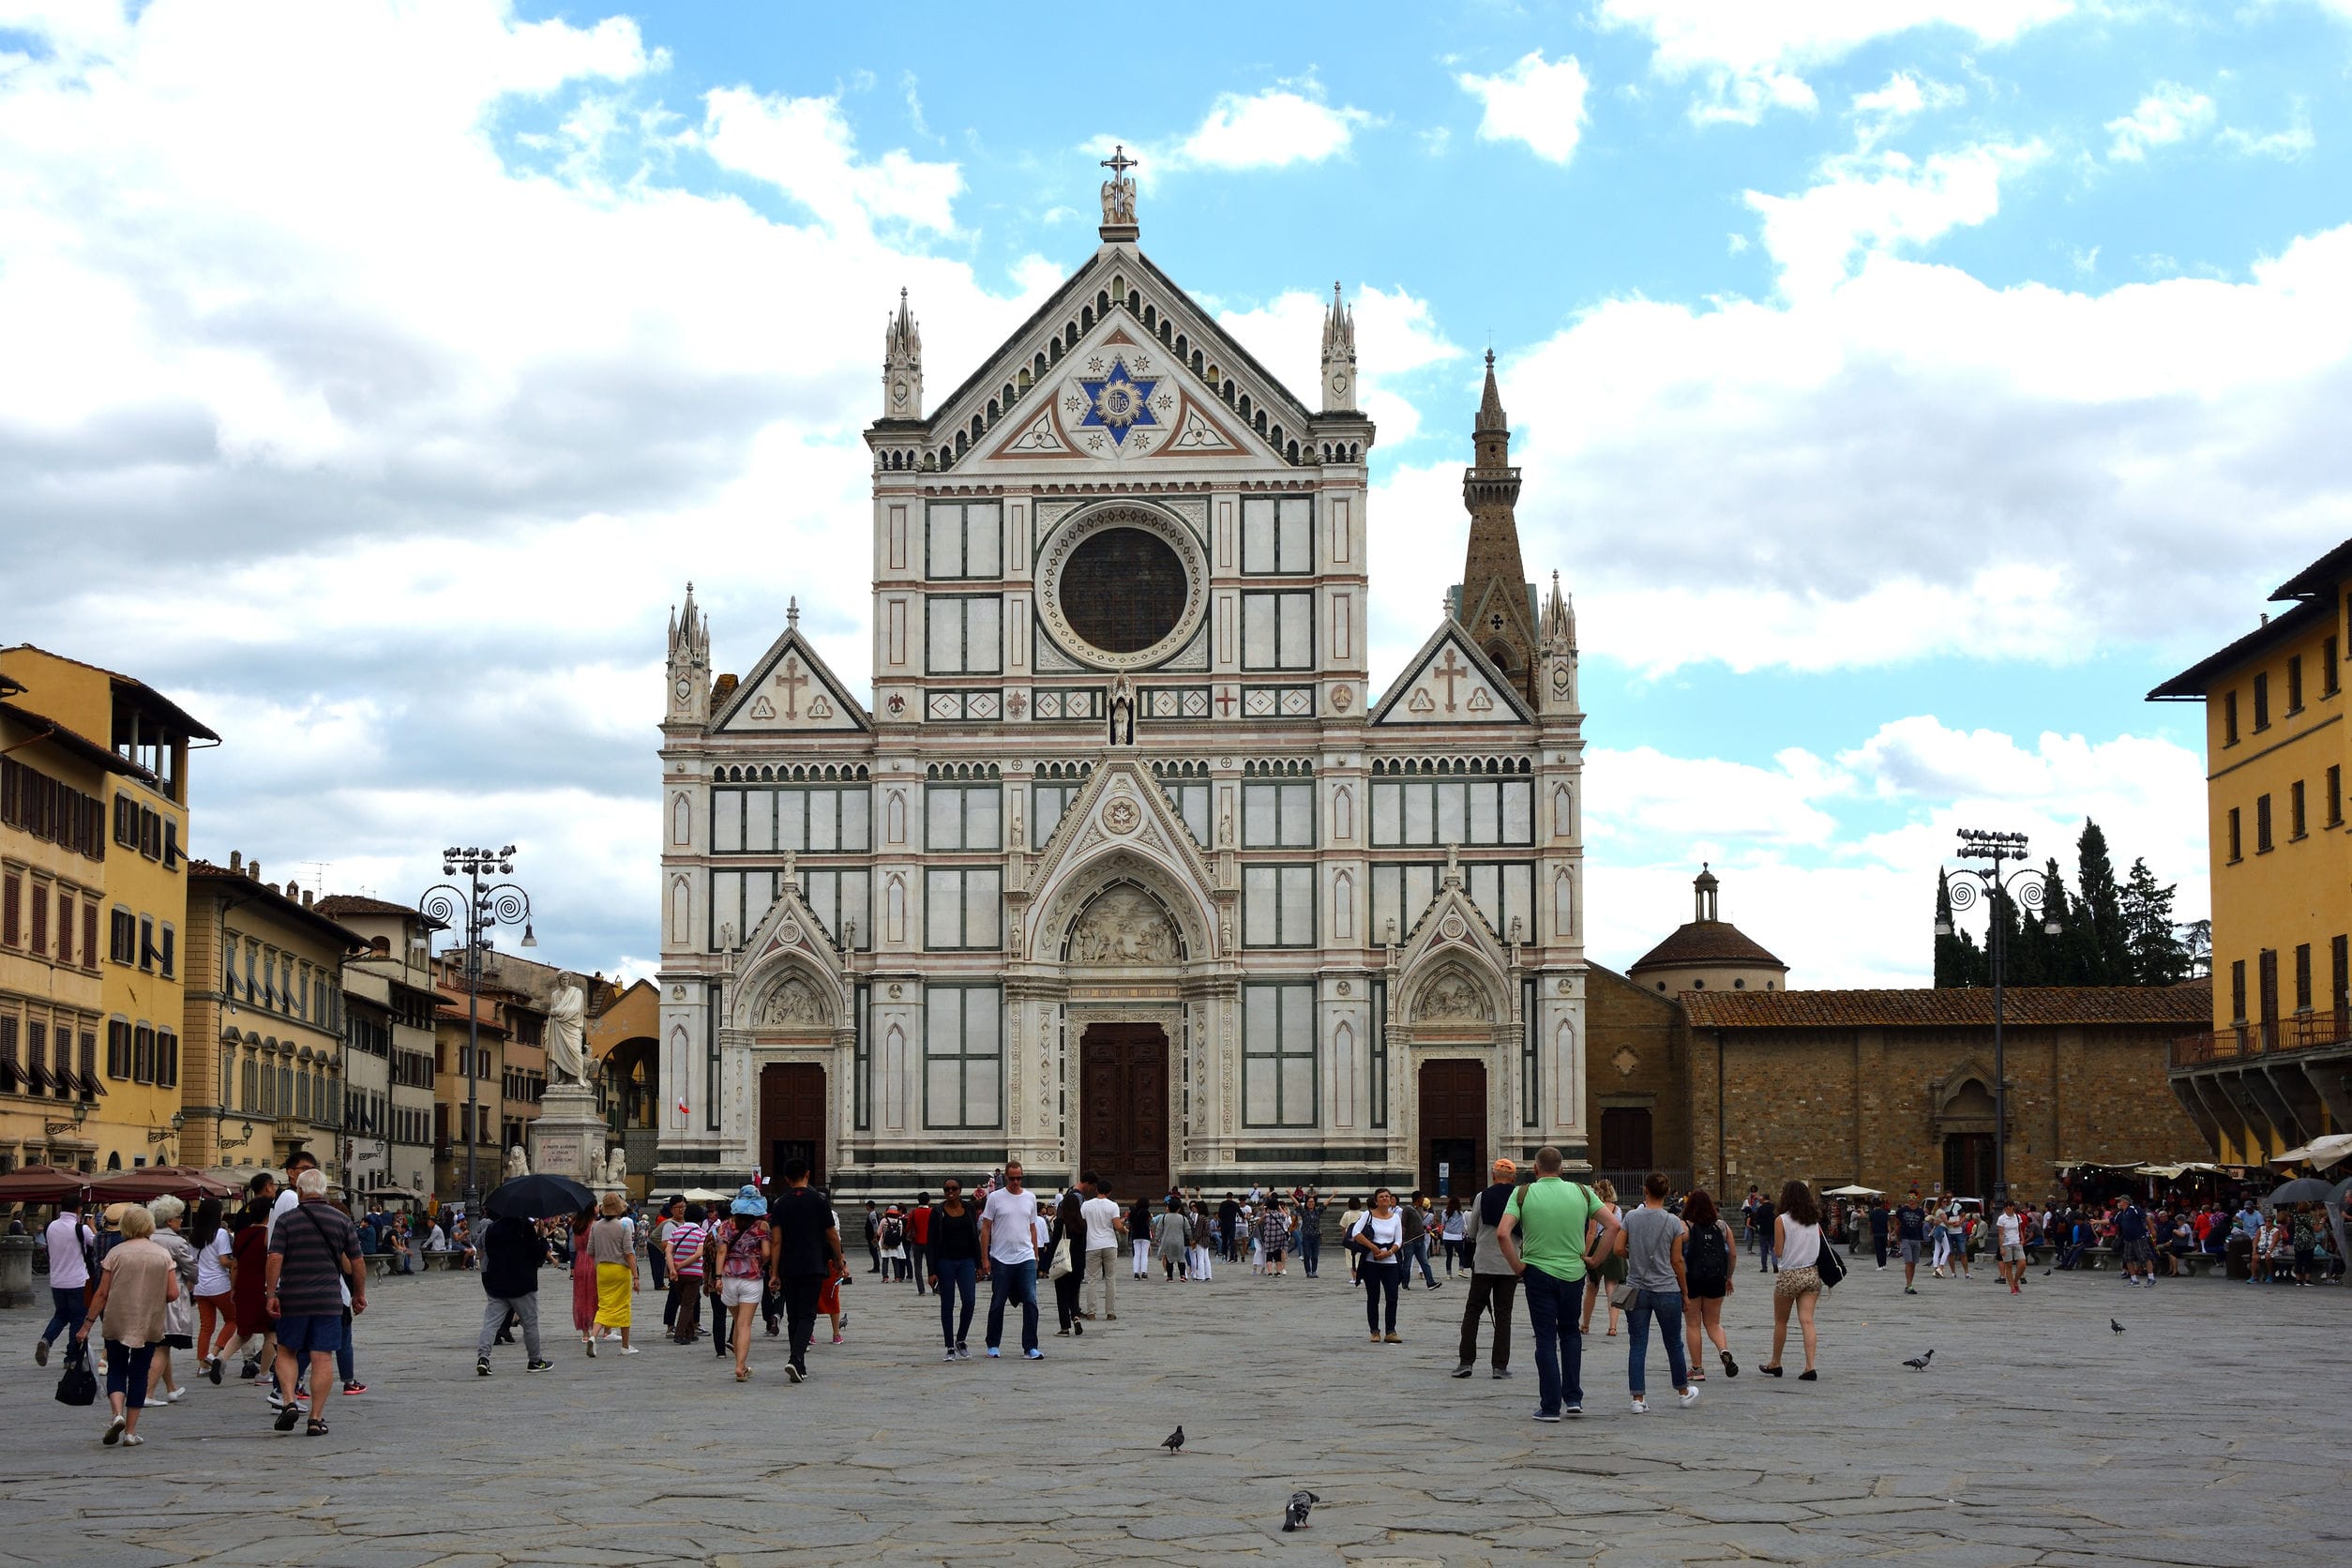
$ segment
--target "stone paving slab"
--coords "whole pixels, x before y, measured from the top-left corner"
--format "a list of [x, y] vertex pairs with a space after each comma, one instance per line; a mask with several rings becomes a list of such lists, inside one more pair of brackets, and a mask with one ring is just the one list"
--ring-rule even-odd
[[[1823, 1304], [1823, 1381], [1765, 1379], [1770, 1283], [1746, 1271], [1725, 1314], [1744, 1373], [1711, 1376], [1695, 1409], [1677, 1408], [1653, 1345], [1649, 1415], [1627, 1410], [1623, 1334], [1584, 1342], [1585, 1417], [1547, 1427], [1529, 1421], [1536, 1384], [1523, 1312], [1510, 1381], [1448, 1380], [1462, 1289], [1408, 1294], [1398, 1347], [1363, 1343], [1359, 1298], [1338, 1274], [1262, 1282], [1231, 1269], [1208, 1285], [1121, 1282], [1121, 1321], [1045, 1342], [1048, 1360], [940, 1364], [935, 1308], [864, 1274], [852, 1290], [848, 1344], [816, 1346], [808, 1384], [785, 1383], [780, 1342], [758, 1339], [751, 1383], [737, 1386], [706, 1346], [585, 1358], [572, 1334], [550, 1334], [553, 1371], [525, 1377], [520, 1349], [500, 1349], [493, 1379], [472, 1374], [479, 1283], [464, 1274], [377, 1282], [358, 1333], [366, 1396], [333, 1399], [331, 1437], [276, 1436], [253, 1387], [193, 1382], [185, 1403], [148, 1414], [143, 1449], [101, 1449], [98, 1413], [58, 1407], [28, 1351], [34, 1314], [0, 1313], [0, 1386], [12, 1466], [0, 1497], [0, 1563], [241, 1568], [577, 1568], [659, 1561], [711, 1565], [1280, 1562], [1287, 1568], [1543, 1562], [1607, 1565], [1898, 1560], [1933, 1568], [2065, 1568], [2077, 1563], [2273, 1568], [2344, 1561], [2341, 1349], [2352, 1291], [2257, 1289], [2208, 1279], [2129, 1290], [2106, 1275], [2036, 1280], [2013, 1300], [1991, 1281], [1931, 1282], [1907, 1299], [1893, 1272], [1861, 1271]], [[1282, 1503], [1301, 1485], [1323, 1496], [1306, 1532], [1280, 1531]], [[547, 1315], [569, 1320], [561, 1277], [550, 1275]], [[1939, 1354], [1924, 1378], [1898, 1364], [1932, 1344]], [[1172, 1457], [1155, 1444], [1181, 1420], [1189, 1443]]]

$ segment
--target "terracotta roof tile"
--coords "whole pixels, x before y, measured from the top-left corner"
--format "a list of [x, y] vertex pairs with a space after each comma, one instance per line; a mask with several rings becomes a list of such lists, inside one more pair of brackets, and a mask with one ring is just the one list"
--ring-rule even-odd
[[[1752, 991], [1686, 991], [1680, 996], [1694, 1027], [1733, 1029], [1991, 1026], [1994, 998], [1989, 988], [1958, 988]], [[2189, 1028], [2209, 1023], [2212, 1009], [2209, 981], [2196, 981], [2170, 987], [2056, 987], [2011, 988], [2005, 992], [2004, 1019], [2015, 1025], [2145, 1025]]]

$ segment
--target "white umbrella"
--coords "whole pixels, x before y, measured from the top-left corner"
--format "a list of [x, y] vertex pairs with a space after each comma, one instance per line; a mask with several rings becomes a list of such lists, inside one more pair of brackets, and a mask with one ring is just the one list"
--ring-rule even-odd
[[1845, 1186], [1827, 1190], [1824, 1196], [1847, 1198], [1851, 1197], [1882, 1196], [1882, 1190], [1856, 1184], [1851, 1184]]
[[2338, 1133], [2314, 1138], [2306, 1147], [2302, 1156], [2315, 1168], [2324, 1169], [2342, 1163], [2352, 1156], [2352, 1134]]

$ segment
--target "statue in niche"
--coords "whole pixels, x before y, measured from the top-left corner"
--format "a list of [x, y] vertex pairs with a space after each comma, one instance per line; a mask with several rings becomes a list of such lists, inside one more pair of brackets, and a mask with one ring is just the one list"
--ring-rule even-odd
[[1071, 937], [1069, 951], [1071, 963], [1089, 965], [1146, 965], [1176, 962], [1181, 956], [1181, 943], [1168, 914], [1152, 897], [1134, 886], [1114, 888], [1094, 901], [1084, 912]]
[[822, 1025], [830, 1023], [829, 1010], [815, 989], [803, 978], [792, 976], [785, 980], [770, 992], [763, 1004], [759, 1018], [760, 1024], [775, 1026]]
[[1485, 990], [1458, 970], [1449, 970], [1433, 979], [1422, 989], [1415, 1009], [1415, 1018], [1431, 1020], [1447, 1019], [1485, 1021], [1490, 1016]]

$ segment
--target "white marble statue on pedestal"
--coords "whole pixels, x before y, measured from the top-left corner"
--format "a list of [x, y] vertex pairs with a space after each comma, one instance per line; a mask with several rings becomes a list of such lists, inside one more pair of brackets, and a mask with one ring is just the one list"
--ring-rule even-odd
[[528, 1156], [523, 1146], [518, 1143], [506, 1151], [505, 1168], [505, 1177], [510, 1180], [530, 1174], [530, 1166]]
[[560, 979], [549, 1001], [545, 1045], [551, 1087], [567, 1084], [586, 1085], [588, 1077], [584, 1048], [584, 1000], [576, 976], [566, 972]]

